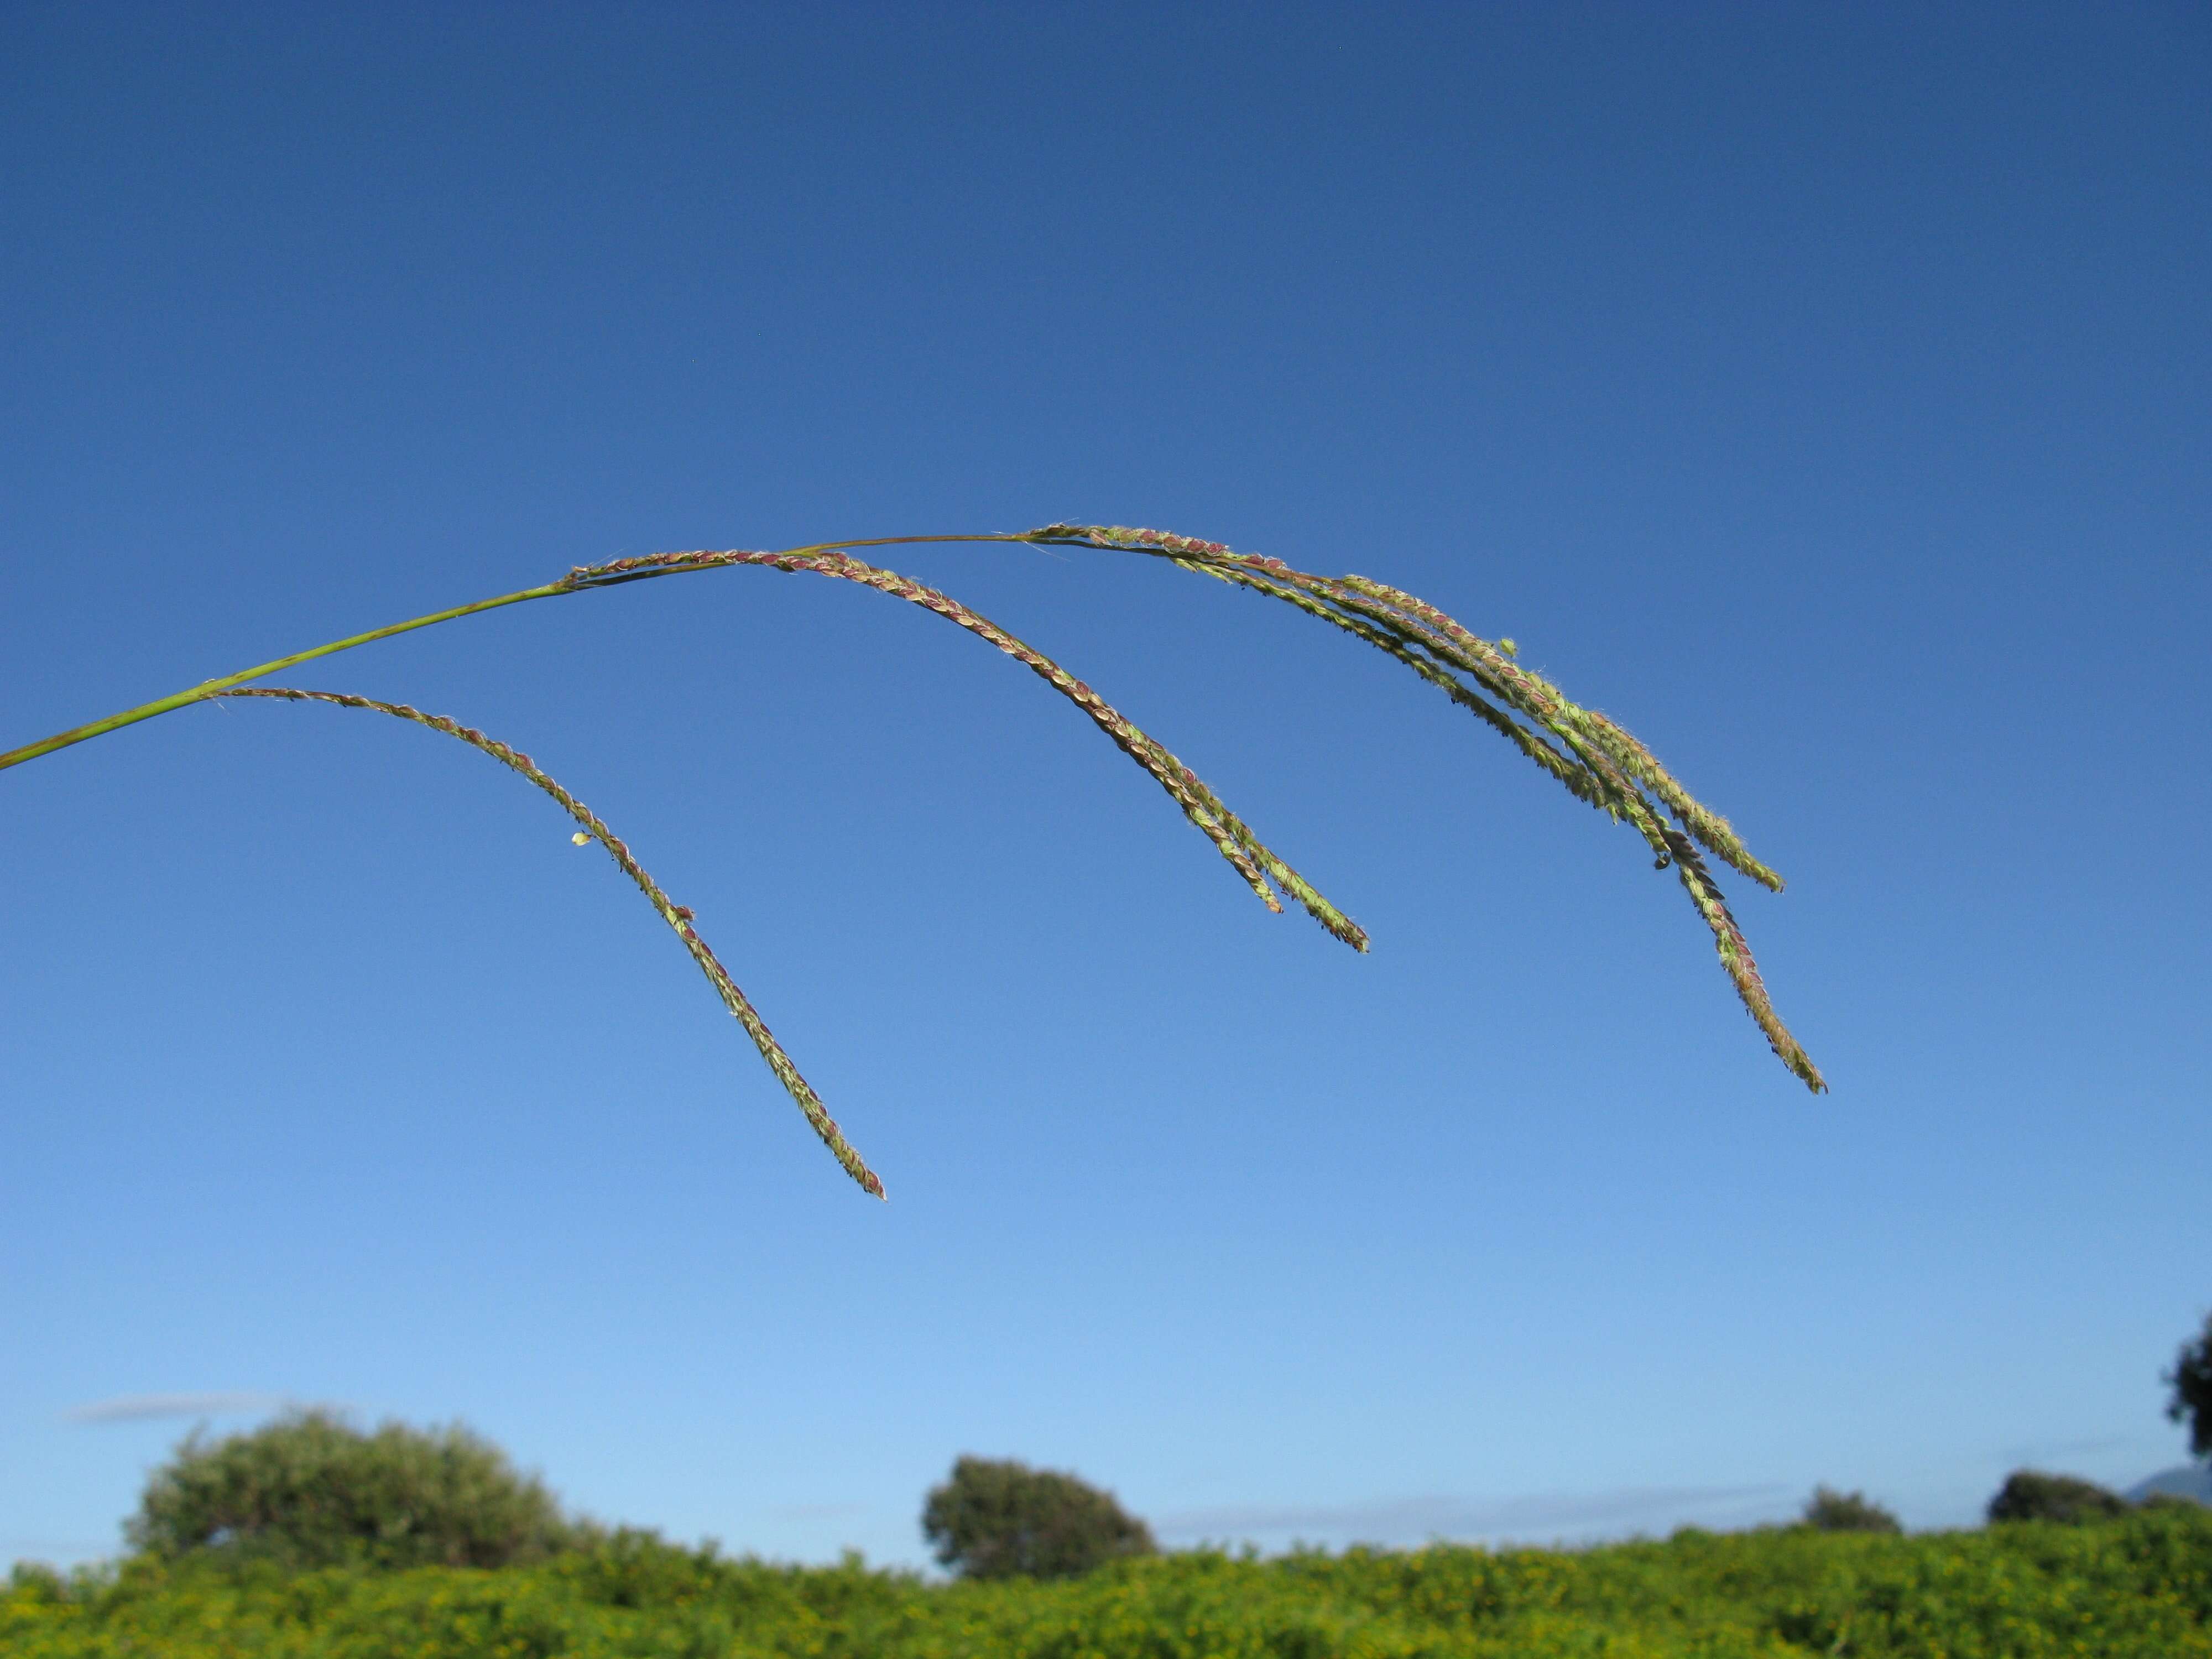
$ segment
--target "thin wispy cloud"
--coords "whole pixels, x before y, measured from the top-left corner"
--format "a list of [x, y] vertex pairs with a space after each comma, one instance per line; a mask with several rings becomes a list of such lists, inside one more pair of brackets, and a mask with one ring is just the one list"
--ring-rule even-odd
[[2014, 1463], [2029, 1463], [2072, 1456], [2093, 1455], [2121, 1449], [2142, 1437], [2138, 1436], [2106, 1435], [2071, 1440], [2055, 1440], [2021, 1443], [2002, 1449], [2001, 1457]]
[[1291, 1505], [1231, 1505], [1176, 1512], [1157, 1519], [1158, 1531], [1177, 1538], [1223, 1538], [1285, 1534], [1345, 1537], [1380, 1543], [1411, 1541], [1436, 1537], [1477, 1538], [1553, 1536], [1680, 1522], [1726, 1510], [1729, 1519], [1743, 1518], [1741, 1512], [1765, 1508], [1792, 1489], [1771, 1483], [1753, 1486], [1618, 1488], [1591, 1492], [1526, 1494], [1497, 1499], [1475, 1499], [1441, 1495], [1418, 1495], [1336, 1504]]
[[258, 1413], [276, 1410], [289, 1403], [284, 1395], [248, 1391], [216, 1391], [210, 1392], [136, 1395], [118, 1396], [73, 1407], [64, 1414], [66, 1421], [81, 1425], [99, 1425]]

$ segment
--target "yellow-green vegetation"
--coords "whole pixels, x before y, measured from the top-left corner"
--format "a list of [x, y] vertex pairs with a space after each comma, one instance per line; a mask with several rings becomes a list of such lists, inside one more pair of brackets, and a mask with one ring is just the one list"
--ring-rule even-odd
[[149, 1480], [137, 1513], [125, 1523], [125, 1540], [141, 1553], [173, 1559], [198, 1552], [265, 1560], [285, 1568], [459, 1566], [495, 1568], [536, 1562], [593, 1540], [593, 1529], [569, 1521], [541, 1482], [516, 1470], [501, 1449], [459, 1424], [427, 1431], [392, 1421], [368, 1433], [325, 1411], [292, 1412], [249, 1433], [210, 1441], [197, 1429]]
[[1914, 1659], [2178, 1659], [2212, 1655], [2212, 1511], [2177, 1504], [2081, 1526], [2028, 1522], [1913, 1537], [1795, 1528], [1729, 1534], [1699, 1533], [1574, 1552], [1437, 1547], [1407, 1553], [1303, 1553], [1266, 1561], [1201, 1553], [1130, 1558], [1076, 1580], [934, 1583], [861, 1565], [811, 1569], [728, 1559], [627, 1531], [531, 1567], [287, 1571], [272, 1563], [141, 1558], [69, 1581], [21, 1567], [0, 1604], [0, 1653], [34, 1659], [135, 1654], [171, 1659], [1777, 1659], [1796, 1655], [1912, 1656]]

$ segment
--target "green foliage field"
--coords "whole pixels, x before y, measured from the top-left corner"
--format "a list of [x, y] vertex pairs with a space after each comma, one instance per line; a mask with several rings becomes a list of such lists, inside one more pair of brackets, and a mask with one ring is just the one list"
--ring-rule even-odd
[[170, 1659], [1743, 1659], [1808, 1655], [2212, 1659], [2212, 1511], [2179, 1504], [2078, 1527], [2035, 1522], [1911, 1537], [1793, 1528], [1674, 1537], [1573, 1552], [1438, 1547], [1407, 1553], [1307, 1553], [1261, 1561], [1197, 1552], [1130, 1559], [1075, 1581], [935, 1584], [861, 1565], [805, 1569], [717, 1558], [629, 1532], [532, 1567], [287, 1571], [272, 1563], [136, 1559], [70, 1582], [20, 1567], [0, 1604], [0, 1654], [32, 1659], [128, 1655]]

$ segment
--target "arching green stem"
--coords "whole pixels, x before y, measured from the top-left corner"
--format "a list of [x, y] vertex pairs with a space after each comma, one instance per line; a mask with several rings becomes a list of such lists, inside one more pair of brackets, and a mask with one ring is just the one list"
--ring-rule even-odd
[[1, 770], [74, 744], [204, 700], [294, 665], [401, 634], [493, 609], [577, 591], [563, 580], [447, 610], [302, 651], [216, 679], [0, 754]]
[[[589, 586], [611, 586], [609, 582], [579, 583], [572, 575], [554, 582], [452, 608], [324, 644], [224, 676], [0, 754], [0, 770], [190, 705], [295, 665], [415, 630], [508, 605], [586, 591]], [[993, 533], [868, 538], [815, 544], [787, 550], [796, 556], [862, 547], [951, 542], [1007, 542], [1032, 540], [1029, 534]], [[676, 564], [640, 573], [640, 579], [715, 567]]]

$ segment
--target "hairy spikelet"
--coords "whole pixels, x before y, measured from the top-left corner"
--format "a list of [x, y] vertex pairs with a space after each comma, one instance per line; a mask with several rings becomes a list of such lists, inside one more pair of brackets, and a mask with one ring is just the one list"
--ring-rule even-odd
[[1684, 834], [1669, 831], [1675, 869], [1684, 888], [1714, 934], [1721, 959], [1741, 1000], [1778, 1058], [1816, 1093], [1827, 1087], [1816, 1066], [1776, 1013], [1747, 943], [1705, 864], [1699, 849]]
[[1079, 544], [1139, 551], [1281, 600], [1382, 650], [1477, 715], [1577, 796], [1636, 829], [1662, 868], [1672, 866], [1715, 941], [1719, 957], [1741, 1001], [1785, 1065], [1817, 1093], [1826, 1087], [1819, 1072], [1778, 1015], [1743, 936], [1704, 861], [1701, 848], [1771, 890], [1781, 890], [1782, 878], [1751, 854], [1726, 819], [1694, 799], [1642, 744], [1611, 719], [1580, 706], [1543, 677], [1518, 665], [1507, 645], [1480, 639], [1428, 601], [1364, 576], [1325, 577], [1294, 569], [1279, 560], [1235, 552], [1224, 544], [1146, 528], [1056, 523], [1029, 533], [1042, 544]]
[[1424, 655], [1419, 654], [1402, 640], [1358, 617], [1332, 610], [1304, 592], [1241, 568], [1222, 568], [1181, 559], [1173, 561], [1183, 568], [1279, 599], [1369, 643], [1407, 665], [1515, 744], [1581, 799], [1601, 806], [1604, 798], [1588, 772]]
[[220, 696], [313, 702], [383, 713], [459, 739], [519, 773], [560, 804], [583, 829], [583, 838], [597, 841], [637, 886], [678, 937], [841, 1166], [866, 1190], [880, 1199], [885, 1196], [882, 1183], [846, 1139], [834, 1119], [694, 926], [693, 912], [674, 903], [607, 825], [525, 754], [444, 715], [427, 714], [408, 706], [352, 695], [286, 688], [248, 688], [222, 691]]

